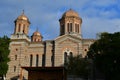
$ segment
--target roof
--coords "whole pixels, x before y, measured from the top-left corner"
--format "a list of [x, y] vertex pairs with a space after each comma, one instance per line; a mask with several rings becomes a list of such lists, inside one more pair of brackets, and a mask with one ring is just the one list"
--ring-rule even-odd
[[14, 21], [18, 20], [22, 20], [27, 21], [30, 23], [29, 18], [24, 14], [24, 10], [21, 15], [17, 17], [18, 18]]
[[19, 16], [18, 17], [17, 19], [28, 20], [27, 16], [23, 13]]
[[36, 31], [32, 34], [35, 36], [41, 36], [40, 32]]
[[75, 17], [79, 17], [79, 14], [75, 11], [71, 9], [69, 9], [69, 10], [65, 12], [62, 16], [63, 17], [71, 17], [69, 16]]
[[24, 69], [28, 71], [58, 71], [56, 70], [60, 71], [58, 70], [64, 70], [66, 68], [62, 67], [21, 67]]

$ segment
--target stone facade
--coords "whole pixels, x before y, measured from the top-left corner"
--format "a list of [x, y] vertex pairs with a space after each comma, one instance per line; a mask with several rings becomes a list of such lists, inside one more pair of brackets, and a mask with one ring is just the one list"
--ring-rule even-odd
[[[10, 62], [8, 63], [9, 67], [9, 69], [6, 75], [6, 79], [9, 80], [14, 77], [20, 75], [21, 66], [22, 67], [59, 67], [64, 66], [64, 64], [66, 60], [69, 55], [75, 56], [77, 55], [81, 55], [81, 57], [85, 57], [89, 47], [95, 40], [91, 39], [84, 39], [82, 38], [81, 29], [82, 20], [79, 16], [78, 13], [70, 9], [64, 13], [59, 21], [60, 23], [60, 36], [59, 36], [53, 40], [48, 40], [44, 41], [42, 40], [42, 36], [38, 31], [34, 32], [30, 39], [28, 36], [29, 27], [30, 23], [29, 19], [28, 19], [23, 12], [15, 21], [15, 27], [14, 32], [11, 36], [11, 42], [9, 47], [10, 49], [10, 53], [9, 58], [10, 56]], [[25, 78], [27, 79], [28, 73], [24, 69], [23, 73]]]

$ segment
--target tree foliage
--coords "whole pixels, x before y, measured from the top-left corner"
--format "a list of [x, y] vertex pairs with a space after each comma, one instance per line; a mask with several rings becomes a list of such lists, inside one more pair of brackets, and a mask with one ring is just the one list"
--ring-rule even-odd
[[9, 60], [8, 56], [9, 54], [9, 48], [8, 50], [9, 46], [10, 39], [6, 36], [2, 37], [0, 37], [0, 75], [5, 75], [7, 72], [8, 68], [8, 64], [7, 63]]
[[87, 54], [89, 58], [93, 59], [98, 70], [102, 72], [105, 76], [106, 80], [120, 80], [120, 32], [115, 32], [117, 33], [101, 33], [100, 37], [95, 43], [90, 46], [88, 54]]
[[68, 75], [74, 75], [78, 77], [84, 78], [88, 78], [89, 72], [90, 72], [89, 69], [90, 71], [89, 67], [89, 63], [85, 58], [81, 58], [81, 56], [80, 55], [73, 57], [71, 56], [69, 57], [67, 63], [65, 65], [67, 69]]

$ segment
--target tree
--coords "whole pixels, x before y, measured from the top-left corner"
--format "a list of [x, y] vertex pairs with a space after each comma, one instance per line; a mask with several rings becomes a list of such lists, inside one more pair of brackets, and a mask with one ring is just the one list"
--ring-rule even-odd
[[73, 57], [71, 56], [68, 57], [68, 60], [65, 64], [66, 69], [67, 68], [68, 75], [74, 75], [78, 77], [80, 77], [86, 79], [87, 79], [90, 71], [88, 70], [90, 70], [89, 67], [89, 61], [84, 58], [80, 58], [82, 57], [79, 55]]
[[2, 37], [0, 37], [0, 75], [2, 76], [6, 74], [8, 69], [8, 64], [7, 64], [9, 60], [8, 56], [9, 54], [9, 48], [8, 50], [9, 46], [10, 39], [6, 36]]
[[100, 35], [98, 40], [96, 40], [96, 42], [91, 45], [89, 49], [88, 54], [87, 54], [89, 58], [91, 58], [94, 62], [95, 65], [97, 69], [103, 73], [106, 79], [107, 80], [120, 80], [120, 32], [112, 33], [114, 34], [110, 33], [108, 33], [104, 32], [106, 33], [101, 33], [101, 35]]

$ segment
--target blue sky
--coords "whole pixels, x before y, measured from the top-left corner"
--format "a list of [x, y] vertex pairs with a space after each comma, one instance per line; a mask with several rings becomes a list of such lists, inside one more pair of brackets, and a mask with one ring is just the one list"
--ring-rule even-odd
[[45, 41], [46, 40], [51, 39], [55, 39], [58, 35], [59, 37], [59, 20], [64, 12], [70, 9], [71, 8], [77, 12], [79, 12], [78, 13], [82, 19], [83, 23], [82, 24], [82, 34], [83, 38], [96, 38], [96, 34], [98, 33], [105, 32], [109, 32], [111, 33], [120, 31], [120, 4], [119, 6], [120, 0], [0, 0], [0, 36], [6, 35], [10, 37], [11, 34], [13, 34], [14, 26], [14, 21], [22, 12], [24, 8], [25, 14], [29, 19], [31, 23], [29, 32], [29, 36], [31, 36], [34, 31], [38, 28], [40, 33], [43, 35]]

